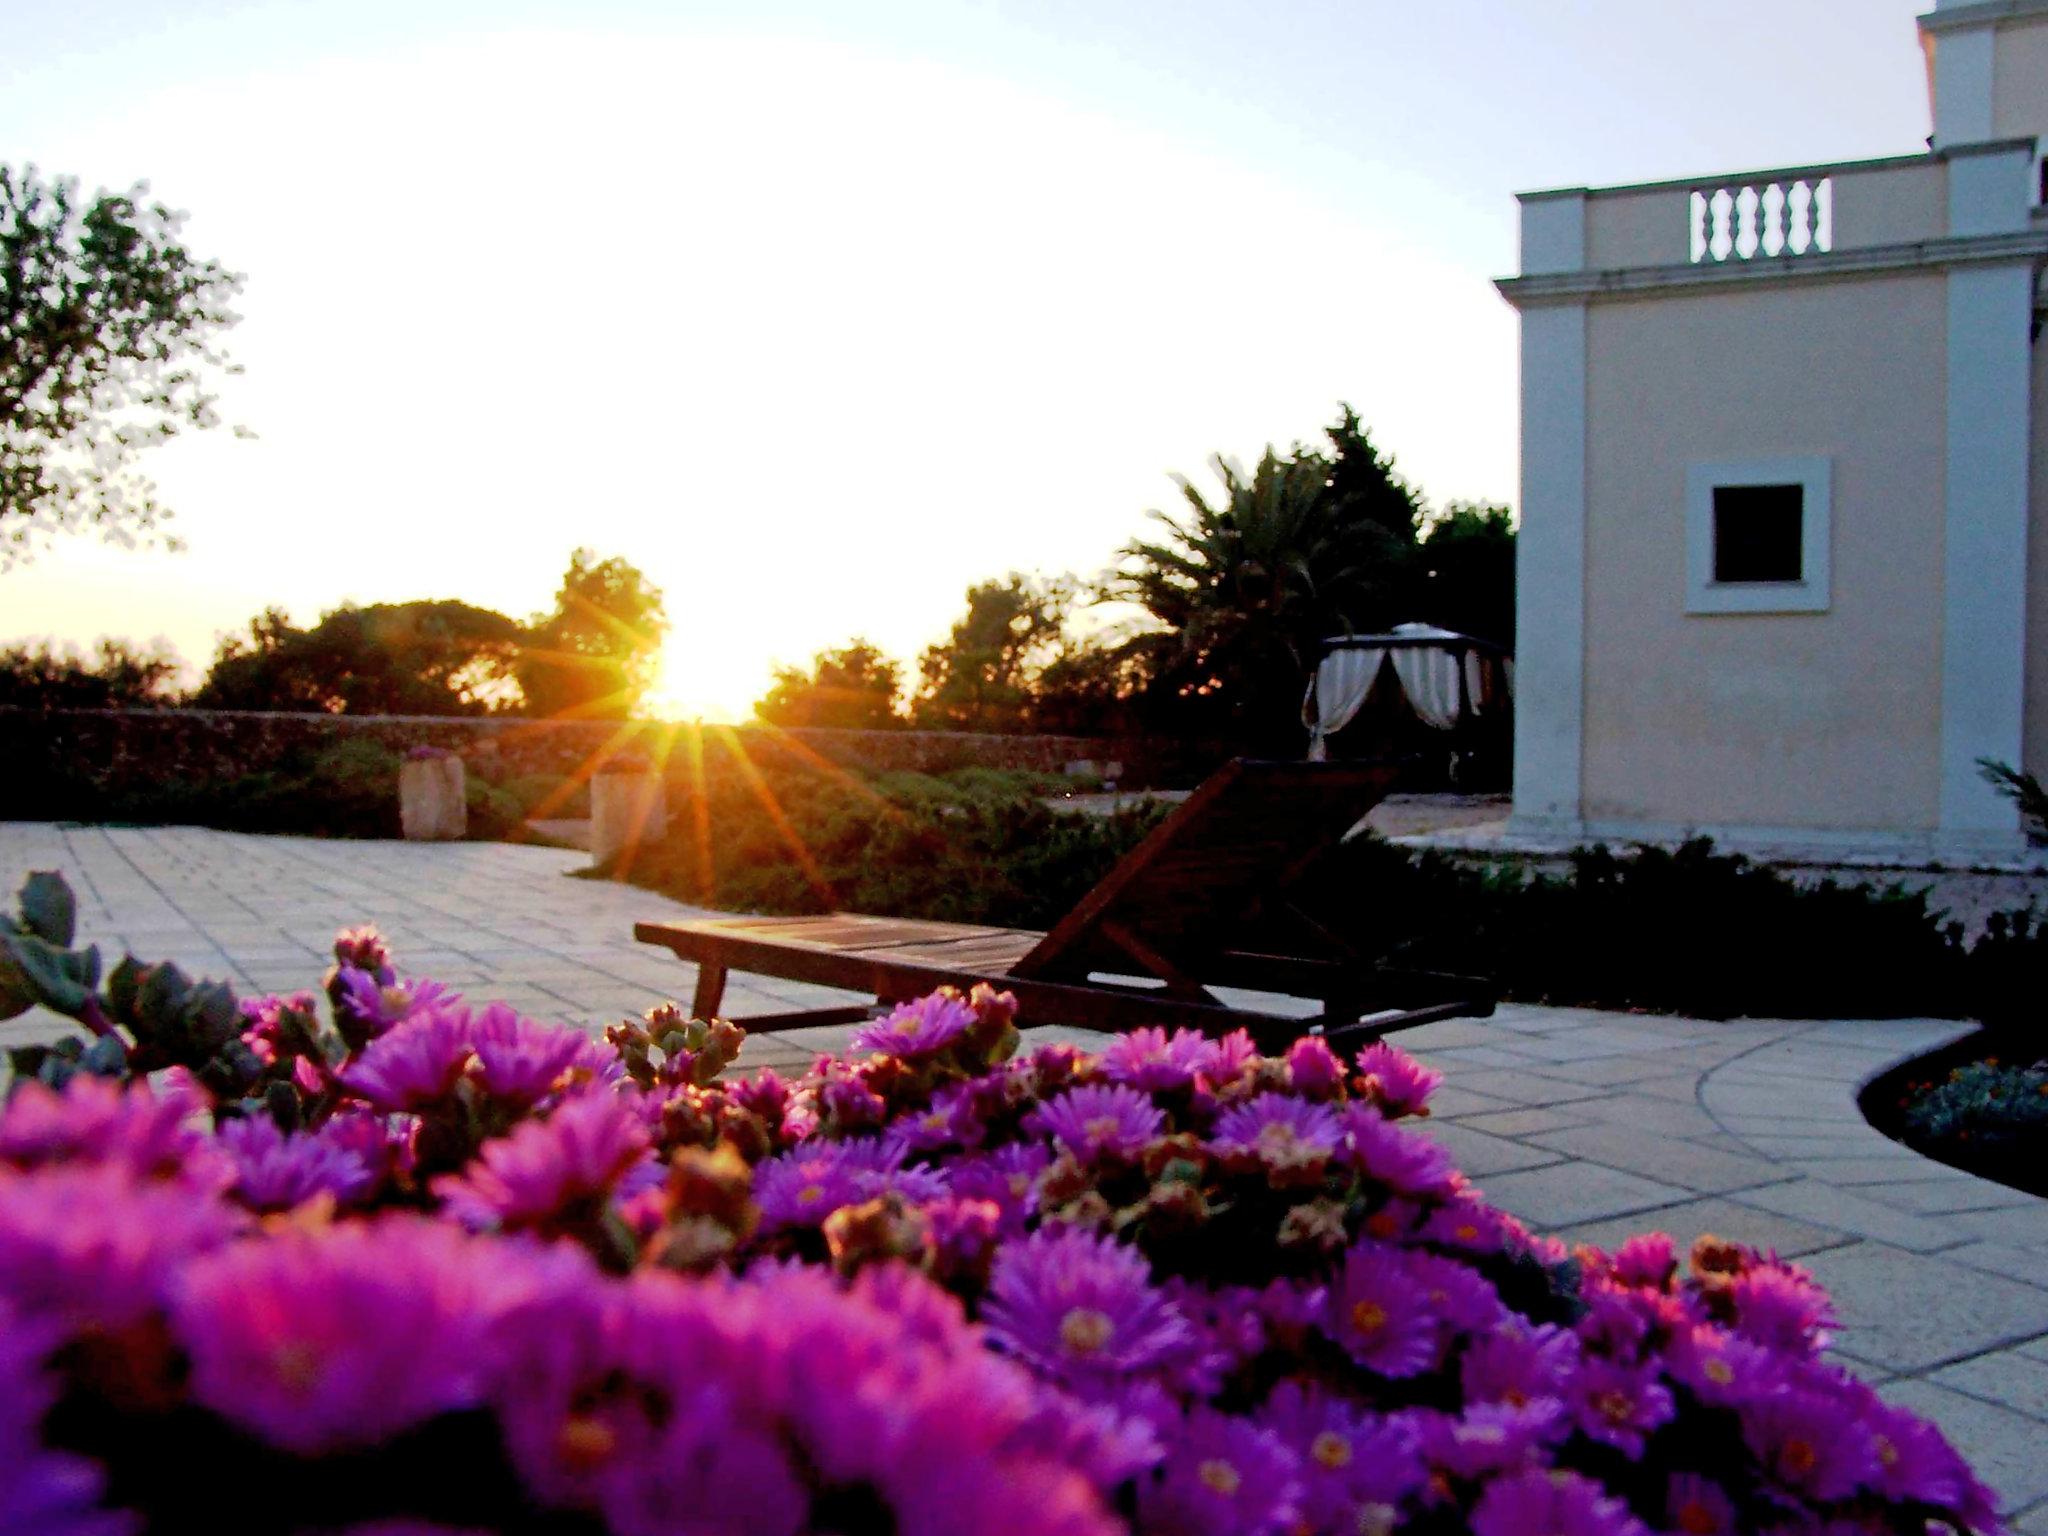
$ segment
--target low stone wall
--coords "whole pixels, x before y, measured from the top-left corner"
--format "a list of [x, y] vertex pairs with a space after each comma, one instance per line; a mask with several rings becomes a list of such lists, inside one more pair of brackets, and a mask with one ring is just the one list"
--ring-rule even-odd
[[[173, 782], [209, 784], [295, 767], [328, 748], [359, 741], [396, 753], [427, 745], [459, 753], [474, 773], [497, 782], [524, 776], [572, 776], [623, 751], [668, 761], [672, 777], [686, 777], [696, 753], [688, 731], [652, 723], [559, 721], [494, 718], [357, 716], [184, 710], [40, 712], [0, 709], [0, 779], [38, 799], [62, 785], [64, 806], [0, 806], [0, 816], [71, 814], [77, 791], [120, 800], [127, 792]], [[933, 773], [973, 766], [1053, 772], [1078, 759], [1123, 764], [1122, 783], [1135, 787], [1183, 787], [1198, 780], [1229, 754], [1214, 745], [1157, 740], [909, 731], [792, 730], [747, 724], [702, 729], [702, 761], [713, 772], [736, 751], [761, 767], [825, 762], [865, 772], [903, 769]]]

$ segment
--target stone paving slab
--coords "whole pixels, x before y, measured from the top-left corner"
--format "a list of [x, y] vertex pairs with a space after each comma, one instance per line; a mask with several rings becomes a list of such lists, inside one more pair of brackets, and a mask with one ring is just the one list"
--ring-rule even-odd
[[[1447, 1075], [1424, 1129], [1444, 1143], [1488, 1196], [1533, 1225], [1573, 1240], [1610, 1244], [1637, 1230], [1667, 1228], [1684, 1244], [1701, 1230], [1797, 1256], [1834, 1289], [1845, 1320], [1837, 1357], [1896, 1401], [1935, 1417], [2003, 1494], [2016, 1531], [2048, 1534], [2048, 1203], [1928, 1162], [1871, 1129], [1854, 1102], [1858, 1087], [1890, 1063], [1934, 1048], [1964, 1031], [1955, 1021], [1702, 1021], [1508, 1005], [1487, 1021], [1455, 1020], [1406, 1032], [1399, 1042]], [[190, 829], [0, 824], [0, 885], [10, 891], [29, 868], [62, 868], [79, 895], [82, 934], [113, 955], [129, 945], [146, 960], [173, 957], [253, 991], [313, 986], [338, 926], [373, 920], [395, 941], [401, 966], [590, 1030], [692, 990], [694, 968], [630, 939], [634, 920], [702, 914], [641, 889], [567, 878], [587, 857], [578, 851], [486, 844], [414, 844], [258, 837]], [[733, 1013], [781, 1011], [851, 1000], [848, 994], [768, 978], [735, 977], [727, 998]], [[754, 1035], [741, 1060], [798, 1072], [849, 1029]], [[38, 1038], [63, 1022], [30, 1016], [0, 1025], [0, 1045]]]

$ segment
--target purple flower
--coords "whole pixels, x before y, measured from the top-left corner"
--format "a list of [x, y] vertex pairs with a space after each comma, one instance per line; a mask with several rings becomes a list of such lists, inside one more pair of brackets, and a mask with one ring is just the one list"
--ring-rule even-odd
[[1296, 1093], [1311, 1100], [1322, 1101], [1336, 1097], [1344, 1086], [1346, 1071], [1344, 1063], [1323, 1039], [1317, 1036], [1302, 1036], [1290, 1046], [1284, 1058], [1290, 1084]]
[[1192, 1029], [1180, 1028], [1169, 1036], [1163, 1028], [1149, 1027], [1128, 1031], [1105, 1047], [1099, 1058], [1102, 1074], [1112, 1082], [1148, 1092], [1173, 1091], [1188, 1087], [1197, 1077], [1215, 1072], [1223, 1059], [1218, 1045]]
[[1110, 1237], [1073, 1230], [1046, 1229], [1004, 1247], [996, 1258], [981, 1316], [994, 1343], [1055, 1377], [1073, 1383], [1101, 1383], [1161, 1367], [1194, 1342], [1189, 1324], [1150, 1281], [1149, 1267], [1140, 1253]]
[[1485, 1490], [1470, 1516], [1472, 1536], [1649, 1536], [1621, 1500], [1605, 1496], [1597, 1483], [1569, 1471], [1528, 1470], [1495, 1480]]
[[178, 1179], [200, 1190], [218, 1189], [231, 1172], [212, 1149], [195, 1121], [208, 1108], [204, 1095], [195, 1088], [174, 1087], [154, 1093], [145, 1080], [124, 1087], [83, 1073], [73, 1076], [60, 1092], [33, 1080], [21, 1082], [0, 1113], [0, 1164], [24, 1170], [59, 1164], [106, 1164], [120, 1166], [139, 1178]]
[[1665, 1509], [1667, 1528], [1679, 1536], [1741, 1536], [1742, 1527], [1736, 1507], [1723, 1486], [1698, 1474], [1680, 1473], [1672, 1476], [1668, 1482]]
[[1703, 1325], [1675, 1332], [1664, 1354], [1664, 1363], [1671, 1376], [1708, 1405], [1732, 1406], [1775, 1392], [1788, 1384], [1787, 1363], [1766, 1348], [1715, 1327]]
[[505, 1137], [486, 1142], [475, 1161], [460, 1173], [441, 1176], [433, 1182], [448, 1214], [471, 1229], [536, 1230], [551, 1232], [595, 1219], [648, 1148], [649, 1135], [631, 1106], [615, 1093], [596, 1090], [570, 1099], [542, 1120], [523, 1122]]
[[1472, 1254], [1488, 1254], [1500, 1252], [1508, 1244], [1511, 1228], [1504, 1215], [1467, 1190], [1462, 1190], [1431, 1211], [1424, 1223], [1420, 1235], [1424, 1241]]
[[1110, 1491], [1157, 1465], [1165, 1455], [1156, 1426], [1147, 1415], [1129, 1411], [1115, 1401], [1083, 1401], [1047, 1384], [1040, 1387], [1035, 1412], [1016, 1430], [1015, 1444], [1080, 1470], [1099, 1489]]
[[1068, 1090], [1031, 1113], [1024, 1122], [1027, 1130], [1052, 1136], [1083, 1161], [1133, 1159], [1165, 1130], [1164, 1116], [1146, 1095], [1126, 1086], [1090, 1085]]
[[1968, 1465], [1935, 1426], [1905, 1410], [1873, 1402], [1870, 1417], [1880, 1469], [1874, 1485], [1887, 1498], [1900, 1503], [1919, 1503], [1953, 1513], [1966, 1527], [1987, 1531], [1997, 1525], [1997, 1498], [1974, 1475]]
[[1297, 1456], [1302, 1482], [1302, 1515], [1307, 1525], [1316, 1530], [1351, 1531], [1393, 1528], [1398, 1505], [1422, 1487], [1426, 1476], [1417, 1439], [1410, 1425], [1370, 1414], [1357, 1403], [1331, 1393], [1289, 1381], [1277, 1388], [1260, 1414], [1261, 1422]]
[[1629, 1238], [1616, 1249], [1611, 1262], [1611, 1275], [1618, 1284], [1663, 1292], [1670, 1289], [1678, 1267], [1678, 1261], [1670, 1235], [1662, 1233], [1646, 1233]]
[[369, 1044], [358, 1059], [342, 1075], [342, 1083], [379, 1110], [407, 1111], [433, 1107], [451, 1094], [471, 1058], [468, 1019], [459, 1009], [436, 1009], [405, 1021]]
[[557, 1088], [562, 1078], [575, 1066], [598, 1067], [595, 1043], [583, 1032], [523, 1018], [504, 1003], [491, 1003], [469, 1017], [468, 1037], [475, 1054], [476, 1077], [491, 1096], [522, 1107], [533, 1105]]
[[122, 1536], [138, 1527], [133, 1515], [97, 1508], [105, 1481], [98, 1467], [83, 1458], [44, 1449], [40, 1424], [57, 1397], [56, 1383], [43, 1370], [44, 1359], [58, 1341], [54, 1328], [17, 1316], [4, 1300], [0, 1300], [0, 1530], [32, 1536]]
[[1875, 1482], [1882, 1470], [1875, 1435], [1843, 1411], [1841, 1404], [1829, 1395], [1794, 1388], [1745, 1404], [1740, 1411], [1744, 1440], [1770, 1477], [1786, 1488], [1820, 1504], [1844, 1498], [1860, 1487]]
[[287, 1137], [266, 1113], [227, 1122], [218, 1132], [217, 1141], [236, 1163], [237, 1177], [231, 1194], [243, 1204], [259, 1212], [287, 1210], [324, 1193], [338, 1204], [350, 1204], [366, 1193], [376, 1181], [376, 1174], [360, 1155], [318, 1134], [299, 1133]]
[[1427, 1287], [1398, 1251], [1363, 1242], [1349, 1251], [1327, 1297], [1325, 1330], [1357, 1363], [1389, 1379], [1418, 1376], [1435, 1367], [1444, 1346], [1445, 1319], [1430, 1301]]
[[1468, 1406], [1458, 1415], [1421, 1411], [1416, 1421], [1426, 1462], [1448, 1477], [1466, 1481], [1499, 1474], [1528, 1465], [1547, 1444], [1564, 1438], [1570, 1430], [1562, 1408], [1555, 1400], [1539, 1398], [1518, 1406], [1497, 1403]]
[[1734, 1310], [1734, 1330], [1765, 1345], [1788, 1352], [1811, 1353], [1825, 1344], [1835, 1324], [1830, 1298], [1813, 1281], [1809, 1273], [1795, 1266], [1781, 1262], [1761, 1264], [1729, 1280], [1724, 1295]]
[[331, 994], [337, 1017], [336, 1021], [352, 1039], [375, 1039], [399, 1024], [436, 1008], [454, 1004], [458, 999], [443, 986], [432, 982], [400, 983], [394, 980], [381, 980], [369, 972], [346, 964], [338, 970]]
[[48, 1319], [69, 1330], [88, 1327], [112, 1333], [154, 1316], [161, 1307], [164, 1289], [185, 1260], [226, 1243], [247, 1218], [172, 1181], [138, 1181], [126, 1169], [112, 1164], [97, 1166], [57, 1166], [29, 1174], [0, 1174], [0, 1301], [10, 1302], [18, 1313]]
[[1423, 1066], [1398, 1048], [1381, 1041], [1366, 1047], [1356, 1059], [1357, 1070], [1363, 1080], [1366, 1099], [1380, 1106], [1387, 1115], [1395, 1118], [1426, 1113], [1428, 1099], [1442, 1080], [1441, 1073]]
[[374, 1222], [337, 1225], [314, 1236], [294, 1231], [239, 1244], [192, 1264], [176, 1285], [173, 1330], [191, 1358], [193, 1398], [260, 1440], [304, 1456], [377, 1443], [442, 1413], [473, 1405], [480, 1396], [482, 1308], [476, 1275], [506, 1262], [506, 1250], [480, 1248], [452, 1228], [423, 1220], [389, 1217]]
[[1006, 1145], [984, 1156], [962, 1158], [949, 1165], [949, 1186], [958, 1196], [992, 1201], [1002, 1210], [1006, 1233], [1021, 1232], [1027, 1218], [1036, 1211], [1038, 1182], [1053, 1159], [1050, 1150], [1041, 1142], [1022, 1142]]
[[1143, 1529], [1185, 1536], [1277, 1536], [1295, 1523], [1300, 1486], [1298, 1461], [1278, 1437], [1251, 1420], [1227, 1416], [1203, 1407], [1190, 1411], [1184, 1423], [1164, 1432], [1168, 1456], [1154, 1479], [1139, 1489], [1139, 1515]]
[[1503, 1403], [1518, 1407], [1539, 1399], [1561, 1400], [1580, 1359], [1579, 1341], [1571, 1332], [1554, 1326], [1530, 1326], [1516, 1319], [1470, 1341], [1460, 1364], [1460, 1381], [1469, 1403]]
[[1369, 1105], [1353, 1104], [1343, 1112], [1343, 1123], [1349, 1139], [1348, 1160], [1367, 1178], [1387, 1187], [1397, 1195], [1441, 1198], [1454, 1193], [1459, 1177], [1446, 1150], [1427, 1137], [1395, 1126]]
[[1572, 1385], [1571, 1406], [1578, 1428], [1588, 1437], [1622, 1452], [1633, 1461], [1641, 1458], [1647, 1436], [1672, 1419], [1676, 1410], [1672, 1394], [1658, 1381], [1656, 1370], [1626, 1366], [1596, 1358], [1585, 1361]]
[[893, 1188], [913, 1202], [939, 1197], [948, 1191], [946, 1177], [932, 1170], [902, 1168], [903, 1148], [874, 1138], [857, 1138], [839, 1142], [809, 1143], [756, 1166], [752, 1192], [765, 1230], [820, 1226], [828, 1215], [845, 1206], [860, 1203]]
[[977, 1016], [964, 1000], [940, 992], [899, 1005], [887, 1016], [856, 1031], [851, 1040], [852, 1049], [906, 1058], [930, 1056], [946, 1048], [975, 1025]]
[[970, 1147], [978, 1145], [986, 1136], [986, 1129], [976, 1111], [973, 1094], [964, 1084], [954, 1084], [936, 1093], [927, 1108], [902, 1115], [891, 1128], [890, 1137], [911, 1152], [930, 1152], [952, 1147]]
[[1341, 1143], [1343, 1132], [1336, 1113], [1327, 1106], [1280, 1094], [1263, 1094], [1225, 1112], [1217, 1121], [1210, 1140], [1219, 1151], [1254, 1157], [1277, 1169], [1321, 1164]]

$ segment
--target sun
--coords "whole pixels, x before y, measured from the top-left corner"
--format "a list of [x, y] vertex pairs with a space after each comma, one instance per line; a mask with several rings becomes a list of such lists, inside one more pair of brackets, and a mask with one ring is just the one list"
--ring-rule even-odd
[[681, 643], [673, 636], [660, 648], [653, 680], [642, 700], [642, 712], [667, 721], [699, 720], [723, 724], [747, 718], [753, 698], [760, 690], [747, 666], [706, 647]]

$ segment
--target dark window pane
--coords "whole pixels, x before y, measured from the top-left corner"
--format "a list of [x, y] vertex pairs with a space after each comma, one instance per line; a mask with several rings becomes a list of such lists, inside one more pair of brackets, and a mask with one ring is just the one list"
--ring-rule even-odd
[[1718, 583], [1797, 582], [1803, 578], [1802, 543], [1803, 485], [1715, 486], [1713, 493], [1713, 580]]

